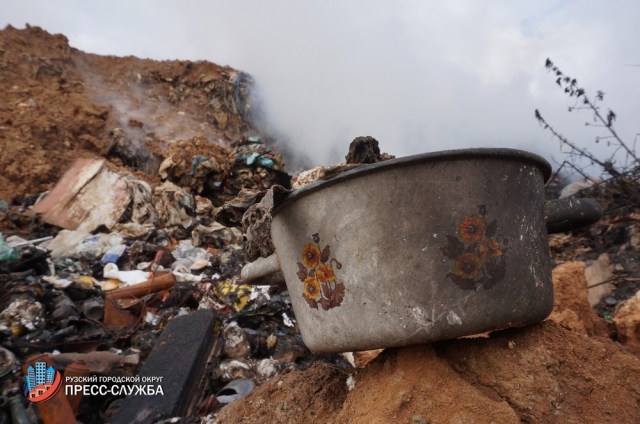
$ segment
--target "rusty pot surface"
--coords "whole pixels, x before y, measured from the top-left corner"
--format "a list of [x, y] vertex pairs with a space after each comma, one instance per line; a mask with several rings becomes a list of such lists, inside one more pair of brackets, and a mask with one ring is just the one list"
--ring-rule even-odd
[[244, 266], [243, 278], [248, 282], [260, 283], [266, 275], [281, 270], [287, 285], [304, 342], [314, 352], [337, 352], [391, 347], [428, 342], [539, 322], [548, 316], [554, 306], [547, 228], [557, 233], [598, 221], [603, 211], [597, 203], [584, 199], [544, 202], [544, 184], [552, 172], [549, 163], [535, 154], [511, 149], [467, 149], [424, 154], [385, 161], [339, 175], [330, 180], [315, 183], [293, 193], [274, 211], [271, 232], [277, 256]]

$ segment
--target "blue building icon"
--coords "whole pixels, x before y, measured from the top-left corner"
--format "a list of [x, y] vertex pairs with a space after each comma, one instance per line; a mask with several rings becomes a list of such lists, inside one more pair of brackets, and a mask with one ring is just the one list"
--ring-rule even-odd
[[35, 389], [36, 386], [35, 369], [30, 365], [27, 370], [28, 371], [27, 376], [27, 386], [28, 390]]
[[51, 366], [47, 367], [47, 362], [36, 362], [34, 367], [30, 365], [27, 369], [26, 387], [26, 391], [25, 395], [30, 399], [31, 399], [41, 396], [52, 388], [56, 379], [57, 371]]
[[44, 385], [46, 381], [46, 362], [36, 362], [36, 370], [35, 374], [36, 382], [36, 386], [42, 384]]
[[50, 365], [46, 372], [46, 383], [53, 384], [55, 377], [55, 373], [56, 373], [55, 369], [51, 366]]

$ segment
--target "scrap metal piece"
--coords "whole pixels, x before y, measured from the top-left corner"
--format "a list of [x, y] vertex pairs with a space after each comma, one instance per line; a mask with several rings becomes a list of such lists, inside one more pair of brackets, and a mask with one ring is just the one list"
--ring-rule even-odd
[[[122, 288], [112, 291], [105, 296], [104, 313], [104, 323], [107, 328], [128, 327], [137, 324], [143, 314], [144, 303], [140, 298], [146, 295], [169, 289], [176, 284], [176, 278], [171, 272], [166, 274], [154, 276], [146, 282]], [[137, 306], [136, 310], [132, 309]]]

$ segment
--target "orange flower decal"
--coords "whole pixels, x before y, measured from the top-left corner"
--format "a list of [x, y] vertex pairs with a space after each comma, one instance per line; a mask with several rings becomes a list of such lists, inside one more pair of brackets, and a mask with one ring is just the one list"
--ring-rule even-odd
[[326, 245], [322, 250], [320, 247], [320, 237], [317, 233], [312, 235], [313, 243], [309, 243], [304, 246], [302, 253], [303, 263], [297, 261], [298, 269], [296, 274], [301, 282], [303, 282], [304, 287], [302, 296], [311, 308], [316, 309], [321, 306], [324, 311], [340, 306], [345, 296], [345, 284], [337, 280], [332, 263], [339, 271], [343, 265], [336, 259], [331, 257], [330, 245]]
[[482, 260], [478, 256], [473, 253], [466, 253], [457, 258], [454, 267], [454, 274], [461, 277], [465, 279], [472, 279], [476, 277], [482, 268], [483, 264]]
[[478, 252], [481, 258], [485, 260], [492, 258], [501, 256], [502, 254], [499, 243], [495, 240], [490, 239], [486, 237], [482, 239], [478, 248]]
[[457, 237], [445, 234], [448, 243], [441, 247], [442, 254], [454, 262], [452, 271], [445, 276], [463, 290], [476, 290], [478, 283], [488, 290], [506, 277], [507, 267], [506, 258], [508, 239], [501, 234], [497, 235], [498, 223], [496, 219], [489, 222], [486, 219], [487, 209], [485, 205], [478, 206], [479, 215], [467, 215], [457, 227]]
[[321, 282], [323, 282], [332, 281], [336, 279], [333, 269], [330, 264], [325, 265], [321, 263], [318, 267], [318, 268], [315, 272], [316, 278]]
[[481, 217], [477, 215], [471, 215], [466, 217], [458, 227], [458, 233], [465, 243], [474, 243], [482, 239], [486, 227], [485, 220]]
[[304, 293], [308, 298], [313, 300], [317, 299], [320, 295], [321, 288], [320, 284], [316, 279], [312, 277], [307, 277], [304, 282]]
[[320, 258], [320, 250], [318, 246], [312, 243], [305, 244], [303, 251], [302, 256], [304, 264], [309, 268], [314, 268], [318, 265]]

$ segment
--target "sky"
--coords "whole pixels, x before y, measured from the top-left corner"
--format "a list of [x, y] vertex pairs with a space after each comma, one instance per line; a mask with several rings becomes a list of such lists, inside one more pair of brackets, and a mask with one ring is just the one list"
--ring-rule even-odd
[[615, 127], [620, 137], [631, 146], [640, 128], [640, 65], [640, 51], [640, 2], [619, 0], [461, 1], [369, 1], [241, 0], [229, 1], [197, 0], [169, 1], [161, 0], [101, 1], [3, 0], [0, 4], [0, 26], [24, 27], [25, 23], [67, 36], [71, 46], [90, 53], [158, 59], [205, 60], [249, 72], [256, 80], [269, 122], [313, 163], [325, 165], [342, 161], [354, 137], [369, 135], [378, 139], [382, 151], [398, 156], [469, 147], [511, 147], [540, 154], [554, 165], [565, 160], [558, 141], [533, 118], [536, 109], [564, 136], [603, 159], [610, 155], [606, 143], [594, 144], [596, 136], [608, 135], [602, 129], [584, 126], [593, 116], [587, 111], [567, 112], [573, 103], [555, 83], [555, 79], [543, 66], [548, 57], [590, 94], [605, 91], [603, 111], [611, 107], [618, 116]]

